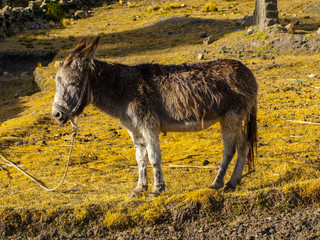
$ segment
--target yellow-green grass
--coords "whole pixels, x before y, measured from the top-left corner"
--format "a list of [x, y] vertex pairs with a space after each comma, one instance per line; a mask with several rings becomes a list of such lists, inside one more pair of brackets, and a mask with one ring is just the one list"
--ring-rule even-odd
[[[317, 199], [320, 187], [319, 126], [288, 121], [302, 121], [319, 123], [320, 54], [304, 54], [281, 55], [269, 60], [246, 54], [241, 59], [254, 73], [259, 84], [258, 115], [259, 136], [256, 172], [243, 180], [234, 193], [225, 193], [207, 189], [211, 184], [218, 170], [222, 155], [222, 144], [218, 124], [205, 131], [189, 133], [169, 133], [165, 136], [160, 136], [166, 191], [159, 197], [148, 200], [147, 193], [134, 199], [129, 199], [130, 189], [135, 187], [137, 180], [137, 169], [133, 145], [126, 131], [122, 129], [117, 120], [110, 118], [91, 106], [85, 110], [79, 121], [79, 127], [70, 168], [66, 181], [60, 189], [54, 192], [45, 192], [19, 172], [0, 161], [0, 211], [6, 216], [11, 216], [7, 209], [15, 209], [21, 216], [29, 210], [39, 213], [43, 221], [64, 209], [72, 218], [72, 224], [77, 225], [91, 217], [93, 206], [99, 206], [103, 227], [110, 229], [152, 223], [168, 218], [170, 205], [181, 207], [197, 201], [209, 206], [209, 199], [236, 197], [244, 198], [261, 191], [276, 189], [285, 193], [296, 192], [307, 198]], [[157, 10], [149, 11], [151, 4], [137, 2], [133, 8], [115, 4], [111, 9], [101, 8], [95, 9], [92, 16], [60, 29], [50, 29], [41, 34], [37, 31], [28, 31], [7, 39], [0, 45], [0, 49], [16, 50], [28, 50], [23, 43], [32, 40], [35, 49], [60, 50], [53, 63], [46, 67], [37, 67], [36, 78], [42, 80], [40, 85], [44, 90], [33, 95], [12, 100], [0, 106], [0, 145], [7, 147], [0, 150], [2, 154], [51, 187], [59, 183], [63, 174], [68, 154], [71, 137], [71, 127], [58, 125], [50, 116], [54, 92], [54, 76], [59, 64], [81, 37], [93, 38], [98, 33], [103, 35], [97, 58], [103, 60], [132, 64], [151, 62], [174, 64], [197, 61], [197, 53], [206, 51], [206, 60], [228, 57], [238, 58], [236, 54], [219, 54], [220, 46], [227, 43], [229, 48], [235, 44], [262, 38], [260, 33], [248, 36], [244, 28], [236, 26], [233, 20], [250, 14], [254, 7], [253, 1], [216, 1], [218, 11], [210, 14], [200, 11], [207, 1], [195, 1], [176, 2], [187, 6], [183, 8], [165, 9], [165, 2]], [[318, 21], [316, 13], [299, 13], [303, 6], [297, 1], [279, 1], [280, 13], [293, 14], [298, 11], [301, 18], [308, 14], [306, 21]], [[202, 30], [216, 36], [218, 40], [210, 46], [204, 46], [199, 34]], [[214, 23], [194, 24], [194, 18], [213, 19], [222, 25], [217, 29], [212, 27]], [[201, 166], [204, 160], [209, 160], [209, 168], [172, 167], [172, 165]], [[226, 179], [230, 178], [234, 164], [233, 160], [227, 173]], [[152, 171], [149, 166], [150, 190], [153, 182]], [[310, 36], [316, 33], [314, 29], [307, 32]], [[312, 73], [319, 77], [307, 78]], [[256, 54], [261, 49], [252, 49]]]

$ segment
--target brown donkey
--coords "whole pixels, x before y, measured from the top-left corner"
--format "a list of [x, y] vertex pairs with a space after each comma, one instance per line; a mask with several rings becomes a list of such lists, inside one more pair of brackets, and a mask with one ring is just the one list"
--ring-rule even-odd
[[154, 175], [154, 186], [150, 195], [157, 195], [166, 189], [161, 166], [161, 153], [159, 141], [159, 133], [173, 131], [197, 131], [205, 129], [219, 121], [221, 126], [223, 143], [223, 159], [218, 173], [211, 187], [217, 189], [224, 187], [224, 178], [228, 165], [237, 150], [237, 158], [233, 173], [229, 182], [225, 186], [226, 190], [234, 189], [241, 179], [246, 159], [248, 159], [249, 168], [253, 169], [254, 152], [257, 136], [256, 114], [257, 108], [257, 83], [251, 71], [239, 61], [225, 59], [215, 61], [191, 64], [173, 65], [145, 64], [130, 66], [99, 61], [92, 57], [99, 44], [100, 36], [97, 36], [90, 45], [86, 39], [82, 39], [57, 72], [56, 79], [56, 92], [52, 110], [53, 117], [60, 123], [64, 123], [80, 114], [87, 105], [91, 103], [109, 115], [120, 120], [121, 125], [127, 129], [134, 143], [139, 171], [138, 186], [132, 190], [131, 197], [148, 189], [147, 164], [148, 158], [152, 166]]

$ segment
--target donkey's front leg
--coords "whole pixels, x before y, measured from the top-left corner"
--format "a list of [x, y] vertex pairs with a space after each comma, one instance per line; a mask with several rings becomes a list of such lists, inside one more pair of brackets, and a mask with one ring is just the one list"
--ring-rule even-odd
[[154, 186], [151, 192], [150, 191], [150, 196], [158, 196], [161, 192], [165, 190], [165, 183], [161, 166], [161, 152], [159, 140], [159, 133], [155, 131], [148, 131], [144, 134], [147, 148], [147, 152], [149, 160], [153, 168], [154, 178]]
[[142, 136], [138, 134], [135, 134], [131, 132], [129, 132], [130, 135], [133, 141], [135, 148], [136, 159], [138, 166], [139, 177], [138, 178], [138, 182], [137, 186], [133, 189], [132, 188], [130, 197], [133, 197], [139, 194], [139, 193], [147, 191], [148, 187], [147, 165], [147, 153], [146, 144]]

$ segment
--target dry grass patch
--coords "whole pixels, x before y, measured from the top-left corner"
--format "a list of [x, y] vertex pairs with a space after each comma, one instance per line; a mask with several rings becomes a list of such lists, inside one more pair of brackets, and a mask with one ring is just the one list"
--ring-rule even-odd
[[[135, 199], [128, 198], [131, 189], [135, 186], [137, 179], [137, 170], [133, 145], [126, 131], [122, 129], [117, 121], [106, 116], [93, 107], [88, 107], [80, 118], [78, 134], [67, 180], [57, 192], [45, 192], [12, 168], [0, 162], [0, 205], [0, 212], [13, 227], [20, 228], [13, 224], [38, 213], [41, 218], [36, 221], [50, 224], [50, 218], [59, 219], [58, 223], [66, 223], [64, 231], [86, 223], [102, 223], [100, 227], [108, 231], [132, 226], [153, 224], [180, 217], [173, 212], [172, 207], [201, 206], [209, 212], [219, 211], [219, 200], [230, 197], [245, 198], [261, 190], [294, 191], [310, 199], [318, 199], [319, 180], [319, 126], [288, 121], [301, 121], [319, 123], [319, 74], [320, 54], [278, 55], [274, 52], [265, 53], [269, 58], [261, 58], [261, 49], [252, 48], [252, 52], [247, 52], [239, 58], [253, 71], [259, 83], [259, 101], [258, 120], [259, 132], [258, 159], [255, 173], [245, 178], [235, 192], [228, 194], [207, 189], [211, 184], [221, 162], [222, 148], [219, 126], [215, 125], [206, 131], [190, 133], [171, 133], [160, 137], [163, 156], [164, 175], [167, 185], [166, 193], [159, 197], [148, 201], [147, 193]], [[51, 29], [42, 34], [37, 31], [29, 31], [6, 40], [0, 48], [11, 50], [25, 50], [22, 39], [35, 39], [31, 42], [39, 49], [52, 48], [61, 49], [54, 61], [61, 61], [82, 36], [92, 38], [98, 33], [103, 35], [101, 45], [97, 53], [98, 59], [129, 64], [152, 62], [171, 64], [196, 61], [197, 52], [205, 52], [207, 61], [223, 57], [238, 58], [237, 52], [219, 53], [219, 49], [228, 42], [227, 47], [236, 49], [236, 44], [268, 38], [260, 33], [248, 37], [245, 30], [239, 31], [233, 20], [253, 11], [254, 1], [218, 1], [219, 11], [210, 16], [201, 10], [205, 2], [185, 1], [186, 7], [163, 13], [157, 10], [147, 11], [151, 4], [141, 3], [132, 8], [116, 5], [110, 9], [96, 8], [92, 16], [60, 29]], [[0, 107], [1, 116], [0, 137], [1, 153], [50, 186], [57, 184], [62, 176], [70, 142], [71, 126], [60, 126], [54, 122], [50, 115], [54, 92], [54, 77], [58, 64], [53, 63], [47, 67], [37, 68], [36, 77], [43, 91], [27, 97], [21, 97]], [[199, 34], [201, 30], [217, 36], [218, 40], [209, 46], [203, 46]], [[207, 159], [211, 168], [190, 168], [171, 165], [200, 166]], [[233, 161], [225, 178], [230, 178]], [[284, 2], [279, 2], [280, 11], [284, 11]], [[294, 13], [293, 8], [286, 7], [288, 14]], [[307, 78], [313, 72], [317, 77]], [[34, 220], [24, 220], [28, 225]], [[153, 173], [149, 166], [149, 177]], [[290, 7], [291, 2], [284, 1]]]

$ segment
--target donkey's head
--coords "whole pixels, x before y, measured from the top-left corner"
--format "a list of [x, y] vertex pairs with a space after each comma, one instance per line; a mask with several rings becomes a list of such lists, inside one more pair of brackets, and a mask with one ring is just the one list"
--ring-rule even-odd
[[56, 92], [52, 110], [53, 117], [60, 123], [66, 123], [70, 119], [72, 119], [82, 113], [84, 107], [90, 103], [90, 86], [89, 79], [94, 70], [93, 55], [100, 41], [100, 36], [97, 36], [90, 45], [87, 39], [81, 39], [74, 50], [72, 52], [65, 60], [63, 64], [58, 71], [56, 75]]

